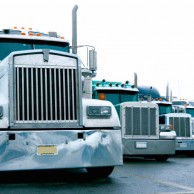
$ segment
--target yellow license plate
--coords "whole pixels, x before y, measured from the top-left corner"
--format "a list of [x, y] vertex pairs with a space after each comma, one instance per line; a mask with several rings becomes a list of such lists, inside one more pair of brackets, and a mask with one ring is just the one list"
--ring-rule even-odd
[[57, 155], [58, 154], [57, 147], [56, 145], [39, 145], [37, 148], [37, 155]]

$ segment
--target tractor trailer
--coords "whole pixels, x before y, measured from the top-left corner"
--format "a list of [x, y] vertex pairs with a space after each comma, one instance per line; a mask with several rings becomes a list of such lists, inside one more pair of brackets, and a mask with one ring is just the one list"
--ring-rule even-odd
[[125, 157], [130, 157], [135, 156], [147, 158], [153, 158], [159, 161], [166, 161], [171, 155], [175, 155], [175, 141], [176, 133], [170, 129], [169, 125], [159, 125], [159, 109], [158, 105], [150, 102], [143, 102], [139, 100], [139, 91], [137, 87], [137, 79], [135, 75], [135, 80], [133, 85], [126, 81], [125, 83], [119, 82], [109, 82], [104, 80], [100, 81], [93, 81], [93, 98], [98, 99], [107, 100], [113, 103], [118, 113], [121, 124], [122, 133], [123, 155]]
[[97, 67], [96, 60], [97, 55], [94, 48], [90, 49], [88, 54], [90, 63], [86, 67], [82, 67], [80, 58], [77, 53], [77, 11], [78, 7], [76, 4], [72, 11], [72, 27], [73, 31], [72, 40], [72, 46], [66, 39], [54, 32], [42, 33], [29, 29], [8, 28], [0, 30], [0, 138], [0, 171], [31, 170], [77, 168], [86, 168], [89, 174], [101, 176], [105, 177], [110, 175], [116, 165], [123, 165], [122, 150], [121, 131], [120, 122], [115, 108], [111, 102], [92, 99], [85, 91], [92, 79], [96, 74]]

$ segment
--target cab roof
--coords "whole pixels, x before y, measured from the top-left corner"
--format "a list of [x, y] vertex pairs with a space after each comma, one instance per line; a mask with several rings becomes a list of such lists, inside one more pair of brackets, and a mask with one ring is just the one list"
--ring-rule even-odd
[[44, 33], [37, 31], [32, 30], [31, 28], [27, 29], [19, 29], [15, 28], [11, 29], [11, 28], [9, 29], [4, 29], [0, 30], [0, 38], [18, 39], [35, 40], [51, 41], [60, 42], [69, 43], [69, 41], [64, 38], [64, 37], [57, 34], [57, 32], [52, 32]]

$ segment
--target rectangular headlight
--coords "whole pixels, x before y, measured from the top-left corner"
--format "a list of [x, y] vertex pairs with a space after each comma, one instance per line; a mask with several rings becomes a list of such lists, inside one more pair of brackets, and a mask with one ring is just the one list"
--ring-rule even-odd
[[0, 119], [4, 118], [3, 117], [3, 106], [0, 106]]
[[161, 131], [168, 131], [173, 129], [172, 126], [173, 125], [161, 124], [160, 123], [159, 128]]
[[111, 116], [111, 106], [88, 106], [87, 109], [87, 115], [90, 116]]

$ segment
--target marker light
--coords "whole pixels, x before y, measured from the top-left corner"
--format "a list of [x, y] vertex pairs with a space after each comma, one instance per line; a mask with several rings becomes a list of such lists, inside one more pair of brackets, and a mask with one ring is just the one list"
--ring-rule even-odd
[[32, 31], [32, 28], [31, 27], [27, 28], [23, 27], [19, 28], [16, 26], [14, 26], [10, 29], [4, 29], [2, 30], [3, 34], [9, 34], [20, 35], [27, 36], [25, 35], [34, 36], [44, 36], [48, 37], [49, 36], [62, 39], [66, 39], [64, 38], [66, 37], [62, 36], [57, 35], [57, 32], [49, 32], [49, 34], [41, 33], [36, 31]]
[[103, 93], [99, 93], [99, 99], [101, 100], [105, 100], [105, 94]]
[[174, 130], [174, 125], [170, 124], [170, 130]]

